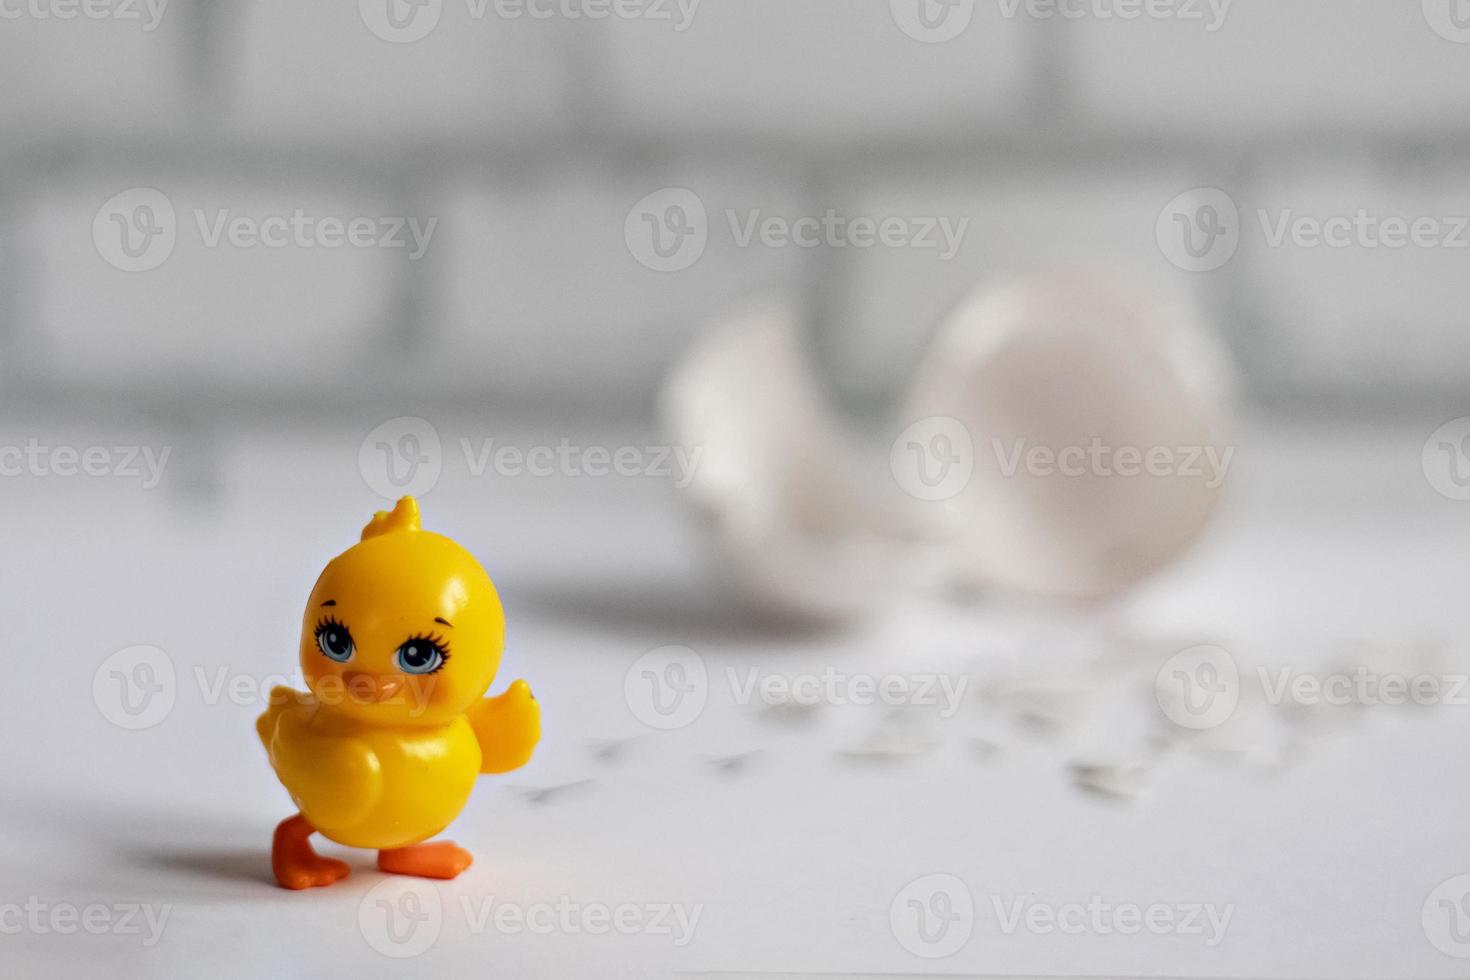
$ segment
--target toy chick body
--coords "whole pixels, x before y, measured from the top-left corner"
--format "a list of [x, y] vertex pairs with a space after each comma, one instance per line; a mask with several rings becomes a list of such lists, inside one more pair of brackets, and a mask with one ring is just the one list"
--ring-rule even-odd
[[527, 763], [539, 737], [539, 706], [522, 680], [496, 698], [483, 698], [498, 668], [504, 641], [504, 615], [492, 581], [472, 555], [448, 538], [420, 530], [417, 502], [405, 496], [391, 513], [379, 512], [364, 530], [360, 542], [327, 564], [311, 593], [303, 621], [300, 658], [310, 694], [277, 687], [256, 726], [274, 769], [301, 812], [276, 828], [271, 861], [278, 883], [291, 890], [329, 884], [349, 874], [347, 863], [317, 855], [308, 841], [312, 832], [351, 847], [378, 849], [380, 870], [436, 878], [453, 878], [471, 864], [470, 854], [449, 841], [423, 843], [442, 832], [466, 804], [478, 774], [507, 772]]

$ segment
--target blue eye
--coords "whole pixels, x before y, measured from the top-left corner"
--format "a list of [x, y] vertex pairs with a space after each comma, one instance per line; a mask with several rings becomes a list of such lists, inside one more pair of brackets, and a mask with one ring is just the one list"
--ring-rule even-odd
[[410, 639], [398, 648], [395, 654], [395, 663], [404, 673], [420, 675], [434, 673], [441, 669], [448, 658], [448, 650], [441, 642], [432, 637], [417, 636]]
[[327, 619], [318, 625], [315, 634], [316, 643], [321, 653], [336, 662], [347, 662], [352, 658], [355, 647], [348, 629], [340, 623], [332, 619]]

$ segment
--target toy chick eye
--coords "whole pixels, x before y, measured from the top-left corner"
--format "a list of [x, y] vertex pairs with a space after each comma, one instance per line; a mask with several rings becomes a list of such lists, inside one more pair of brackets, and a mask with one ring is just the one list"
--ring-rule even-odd
[[354, 644], [347, 628], [334, 620], [328, 619], [319, 624], [315, 632], [317, 646], [323, 655], [337, 662], [345, 662], [351, 659], [354, 652]]
[[428, 674], [436, 672], [441, 669], [448, 658], [448, 650], [440, 641], [433, 637], [417, 636], [411, 638], [399, 647], [395, 654], [395, 662], [399, 669], [408, 674]]

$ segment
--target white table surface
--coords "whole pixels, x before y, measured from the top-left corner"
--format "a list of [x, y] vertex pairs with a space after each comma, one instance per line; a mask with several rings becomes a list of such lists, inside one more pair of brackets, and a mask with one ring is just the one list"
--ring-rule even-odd
[[[420, 955], [393, 959], [374, 948], [362, 922], [388, 880], [359, 852], [346, 883], [301, 894], [271, 885], [267, 852], [273, 824], [292, 811], [253, 733], [259, 701], [208, 698], [221, 675], [255, 681], [292, 669], [301, 604], [323, 561], [349, 544], [377, 501], [359, 480], [351, 438], [251, 436], [221, 454], [212, 497], [74, 479], [7, 482], [0, 599], [7, 622], [0, 769], [0, 906], [145, 905], [166, 918], [161, 935], [63, 933], [27, 927], [0, 936], [0, 972], [8, 976], [599, 976], [812, 974], [1253, 977], [1470, 976], [1470, 961], [1442, 955], [1426, 938], [1421, 909], [1435, 885], [1470, 868], [1470, 708], [1371, 709], [1301, 729], [1268, 723], [1242, 754], [1173, 750], [1153, 766], [1141, 799], [1115, 802], [1079, 790], [1067, 768], [1076, 760], [1135, 761], [1150, 690], [1126, 679], [1088, 696], [1085, 716], [1049, 735], [1018, 724], [980, 697], [944, 723], [922, 720], [913, 757], [872, 765], [852, 756], [889, 723], [880, 708], [828, 708], [796, 720], [735, 703], [723, 670], [968, 673], [979, 691], [999, 677], [1066, 680], [1110, 650], [1146, 660], [1200, 642], [1221, 642], [1244, 663], [1307, 664], [1353, 649], [1460, 652], [1470, 579], [1470, 507], [1435, 495], [1418, 468], [1426, 425], [1401, 429], [1258, 431], [1242, 455], [1233, 505], [1191, 559], [1114, 608], [1088, 615], [985, 605], [967, 610], [912, 598], [837, 632], [750, 631], [709, 586], [688, 528], [664, 487], [648, 482], [468, 480], [451, 471], [422, 503], [428, 528], [452, 530], [486, 562], [506, 601], [511, 639], [500, 680], [528, 677], [545, 709], [545, 741], [528, 769], [484, 780], [451, 834], [475, 853], [476, 865], [456, 881], [431, 886], [442, 910], [436, 939]], [[1211, 903], [1234, 911], [1218, 946], [1194, 935], [1071, 935], [1001, 930], [993, 901], [1086, 902], [1094, 896], [1111, 903]], [[677, 905], [700, 912], [691, 941], [677, 947], [670, 935], [511, 934], [474, 921], [488, 899], [500, 904]], [[701, 718], [678, 732], [650, 733], [624, 702], [623, 675], [641, 653], [670, 643], [696, 648], [717, 680]], [[122, 731], [93, 703], [93, 675], [110, 653], [138, 643], [163, 648], [178, 669], [176, 705], [154, 728]], [[976, 903], [972, 936], [955, 955], [931, 961], [911, 954], [890, 929], [890, 905], [908, 881], [935, 872], [959, 877]], [[717, 760], [754, 752], [727, 771]]]

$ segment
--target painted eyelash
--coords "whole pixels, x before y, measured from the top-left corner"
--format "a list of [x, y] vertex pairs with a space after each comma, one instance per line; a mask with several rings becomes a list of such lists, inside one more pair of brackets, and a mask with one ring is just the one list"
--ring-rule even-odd
[[320, 620], [314, 631], [314, 635], [319, 636], [327, 627], [335, 626], [345, 631], [350, 635], [350, 630], [332, 615], [329, 615]]
[[447, 658], [450, 651], [450, 645], [441, 635], [433, 633], [417, 633], [406, 639], [403, 645], [415, 642], [427, 642], [433, 645]]
[[400, 645], [400, 649], [414, 642], [426, 642], [432, 644], [440, 653], [441, 657], [440, 662], [433, 671], [428, 671], [429, 674], [436, 673], [443, 669], [451, 657], [450, 646], [446, 640], [440, 635], [431, 633], [417, 633], [409, 637]]

